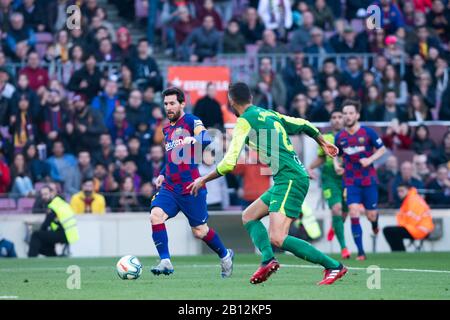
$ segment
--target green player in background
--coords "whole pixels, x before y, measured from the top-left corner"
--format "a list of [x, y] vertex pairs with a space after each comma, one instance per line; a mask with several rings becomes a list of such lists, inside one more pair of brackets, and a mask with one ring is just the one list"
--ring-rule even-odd
[[[348, 212], [348, 208], [344, 200], [344, 191], [342, 177], [342, 172], [336, 172], [334, 168], [333, 158], [326, 155], [322, 148], [318, 148], [318, 157], [309, 165], [308, 172], [312, 179], [317, 179], [314, 169], [321, 166], [321, 185], [324, 197], [332, 213], [332, 228], [330, 231], [334, 232], [341, 248], [341, 255], [343, 259], [349, 259], [351, 255], [346, 246], [344, 231], [344, 225], [345, 217]], [[331, 113], [330, 123], [332, 132], [323, 135], [324, 139], [330, 143], [334, 144], [334, 138], [337, 133], [343, 129], [344, 124], [342, 111], [336, 110]], [[331, 241], [333, 237], [333, 233], [329, 232], [328, 241]]]
[[[243, 213], [243, 223], [253, 242], [262, 254], [262, 263], [255, 273], [251, 277], [250, 282], [254, 284], [266, 281], [271, 274], [279, 269], [280, 265], [274, 255], [271, 244], [295, 255], [300, 258], [313, 263], [322, 265], [325, 269], [323, 279], [318, 284], [330, 285], [343, 276], [348, 270], [342, 264], [321, 252], [307, 242], [288, 235], [290, 224], [301, 215], [301, 209], [309, 187], [309, 177], [305, 168], [298, 158], [291, 143], [288, 135], [304, 133], [313, 138], [321, 147], [328, 156], [335, 157], [338, 153], [338, 148], [325, 140], [316, 127], [306, 120], [285, 116], [275, 112], [258, 107], [252, 104], [252, 97], [249, 87], [243, 82], [231, 84], [228, 94], [229, 101], [238, 116], [232, 139], [225, 156], [217, 166], [215, 170], [204, 176], [198, 178], [188, 187], [194, 195], [208, 182], [226, 174], [232, 171], [236, 165], [241, 151], [245, 144], [259, 152], [260, 160], [269, 166], [273, 174], [274, 185], [248, 207]], [[269, 215], [269, 234], [261, 221], [263, 217]]]

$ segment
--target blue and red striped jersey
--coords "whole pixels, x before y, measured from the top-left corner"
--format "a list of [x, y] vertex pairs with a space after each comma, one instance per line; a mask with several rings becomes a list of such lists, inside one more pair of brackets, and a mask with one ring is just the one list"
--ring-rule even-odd
[[373, 164], [364, 168], [359, 161], [360, 159], [370, 157], [376, 149], [383, 147], [383, 143], [381, 139], [375, 131], [369, 127], [361, 126], [358, 131], [352, 134], [345, 130], [341, 130], [335, 137], [335, 144], [339, 149], [339, 154], [343, 156], [343, 162], [345, 171], [344, 176], [344, 186], [367, 186], [378, 183], [376, 171]]
[[200, 176], [198, 166], [201, 162], [202, 156], [202, 147], [200, 143], [196, 143], [192, 145], [184, 145], [183, 140], [185, 137], [194, 136], [194, 129], [199, 126], [203, 126], [202, 121], [197, 117], [191, 114], [185, 114], [174, 124], [169, 124], [164, 127], [163, 131], [165, 142], [165, 165], [160, 173], [166, 177], [162, 187], [179, 194], [188, 194], [191, 190], [187, 190], [187, 186]]

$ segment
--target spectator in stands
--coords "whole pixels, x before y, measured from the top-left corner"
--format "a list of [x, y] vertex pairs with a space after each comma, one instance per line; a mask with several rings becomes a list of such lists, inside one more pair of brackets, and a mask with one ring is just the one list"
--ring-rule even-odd
[[320, 103], [315, 107], [311, 110], [310, 118], [310, 121], [317, 122], [327, 122], [330, 120], [331, 114], [335, 109], [335, 105], [333, 97], [331, 91], [325, 89], [322, 93], [322, 98]]
[[[307, 87], [307, 94], [309, 105], [311, 109], [311, 116], [315, 115], [316, 111], [322, 108], [323, 103], [322, 98], [319, 91], [319, 87], [315, 84], [313, 84]], [[326, 116], [326, 111], [325, 113], [325, 118]]]
[[450, 180], [449, 171], [448, 167], [444, 164], [443, 164], [438, 167], [437, 171], [436, 178], [429, 182], [426, 188], [428, 189], [428, 193], [426, 198], [429, 204], [433, 206], [437, 206], [441, 207], [448, 208], [450, 204]]
[[39, 1], [31, 0], [23, 0], [22, 4], [18, 7], [17, 12], [19, 12], [23, 15], [24, 19], [26, 25], [31, 28], [36, 32], [42, 32], [46, 31], [48, 23], [46, 20], [47, 15], [43, 7], [41, 6]]
[[193, 110], [193, 114], [200, 118], [206, 128], [210, 128], [223, 129], [224, 123], [220, 104], [216, 98], [216, 90], [215, 85], [211, 82], [209, 82], [206, 87], [206, 95], [197, 101]]
[[341, 106], [342, 103], [347, 99], [357, 99], [355, 92], [352, 87], [350, 83], [346, 80], [345, 79], [340, 81], [339, 80], [338, 95], [335, 99], [335, 102], [336, 106]]
[[405, 25], [402, 13], [396, 3], [391, 0], [378, 0], [373, 3], [381, 8], [381, 24], [384, 30], [389, 34], [395, 34], [399, 28], [403, 28]]
[[303, 94], [297, 94], [294, 98], [292, 102], [292, 105], [290, 110], [290, 114], [294, 117], [302, 118], [305, 119], [309, 119], [309, 115], [310, 111], [308, 102], [307, 97]]
[[182, 54], [182, 45], [191, 32], [198, 26], [197, 20], [193, 19], [189, 12], [188, 8], [183, 5], [178, 7], [177, 11], [175, 12], [176, 18], [172, 25], [175, 35], [175, 41], [176, 45], [172, 45], [177, 51], [177, 57], [180, 57], [180, 54]]
[[126, 118], [126, 112], [125, 107], [121, 106], [117, 106], [114, 112], [113, 118], [113, 122], [108, 125], [108, 130], [114, 144], [116, 145], [120, 143], [126, 143], [130, 137], [134, 134], [134, 128], [130, 124]]
[[147, 118], [142, 120], [146, 122], [148, 117], [149, 121], [153, 121], [152, 112], [153, 108], [157, 107], [160, 108], [159, 104], [155, 102], [155, 89], [153, 86], [149, 85], [143, 89], [142, 103], [142, 107]]
[[316, 27], [317, 26], [324, 30], [332, 30], [334, 26], [334, 18], [333, 13], [329, 6], [327, 4], [325, 0], [315, 0], [314, 4], [311, 8], [311, 12], [313, 13]]
[[6, 44], [6, 48], [9, 56], [15, 61], [21, 62], [21, 61], [25, 60], [26, 55], [29, 50], [34, 48], [36, 41], [36, 37], [34, 32], [31, 27], [25, 26], [23, 14], [16, 12], [10, 16], [11, 27], [9, 29], [5, 40]]
[[378, 200], [380, 204], [387, 204], [391, 202], [390, 196], [391, 192], [391, 187], [394, 180], [398, 173], [398, 161], [396, 156], [392, 155], [387, 158], [385, 163], [377, 169], [377, 174], [379, 181], [378, 187], [379, 193], [379, 198]]
[[242, 184], [240, 185], [238, 193], [241, 200], [241, 205], [245, 208], [262, 195], [270, 186], [271, 175], [270, 174], [270, 170], [266, 165], [261, 163], [258, 159], [258, 155], [256, 151], [250, 150], [248, 154], [249, 158], [247, 163], [238, 162], [233, 172], [233, 175], [242, 176]]
[[379, 116], [378, 121], [385, 121], [389, 122], [396, 119], [400, 122], [405, 122], [408, 118], [407, 114], [401, 105], [396, 103], [397, 99], [396, 93], [392, 90], [388, 90], [385, 94], [384, 102], [383, 111]]
[[0, 144], [0, 194], [4, 194], [8, 192], [11, 182], [11, 176], [9, 167], [5, 160], [5, 147], [2, 142], [2, 144]]
[[143, 38], [138, 41], [137, 52], [130, 60], [130, 65], [134, 81], [140, 82], [153, 85], [158, 92], [162, 89], [162, 78], [158, 67], [154, 58], [150, 56], [149, 49], [149, 43], [147, 39]]
[[244, 36], [247, 44], [258, 44], [261, 42], [265, 28], [255, 8], [251, 7], [248, 7], [245, 12], [240, 28], [241, 32]]
[[[384, 55], [380, 54], [378, 54], [375, 58], [375, 60], [373, 65], [369, 71], [375, 76], [375, 80], [378, 84], [382, 83], [382, 80], [386, 66], [388, 65], [388, 61]], [[410, 86], [407, 87], [411, 88]]]
[[420, 75], [416, 84], [416, 87], [411, 92], [419, 94], [423, 97], [424, 101], [429, 109], [434, 109], [436, 105], [436, 92], [432, 82], [433, 80], [430, 73], [427, 71], [423, 71]]
[[111, 79], [108, 79], [105, 84], [104, 90], [96, 97], [92, 100], [92, 109], [100, 112], [103, 118], [105, 126], [111, 123], [113, 118], [113, 114], [116, 106], [121, 104], [118, 95], [118, 87], [117, 82]]
[[416, 93], [417, 94], [412, 94], [410, 97], [410, 101], [408, 109], [408, 119], [411, 121], [416, 121], [420, 122], [433, 120], [431, 113], [428, 107], [425, 103], [422, 96], [421, 95]]
[[105, 39], [101, 39], [99, 44], [99, 48], [97, 52], [97, 57], [99, 62], [116, 62], [121, 60], [121, 56], [114, 51], [113, 45], [110, 39], [108, 38], [103, 38]]
[[125, 107], [126, 113], [126, 119], [128, 123], [132, 128], [136, 129], [139, 122], [143, 121], [148, 122], [149, 120], [149, 114], [146, 114], [142, 104], [142, 94], [140, 90], [134, 89], [130, 93], [127, 103]]
[[299, 93], [307, 94], [307, 88], [312, 85], [316, 84], [314, 77], [314, 73], [311, 67], [303, 64], [301, 61], [295, 62], [295, 74], [289, 74], [285, 73], [284, 83], [285, 83], [289, 99]]
[[314, 27], [314, 15], [309, 11], [303, 12], [303, 25], [299, 27], [299, 28], [292, 32], [291, 41], [290, 39], [291, 46], [293, 50], [303, 50], [311, 44], [312, 36], [311, 32]]
[[329, 90], [332, 94], [336, 103], [336, 98], [340, 95], [338, 85], [338, 81], [336, 76], [327, 76], [326, 80], [325, 81], [325, 89]]
[[383, 229], [383, 233], [390, 246], [392, 251], [405, 251], [405, 247], [403, 243], [403, 239], [409, 239], [418, 240], [426, 238], [434, 228], [429, 207], [425, 201], [417, 192], [416, 188], [413, 187], [406, 183], [400, 183], [396, 189], [396, 195], [402, 202], [400, 209], [396, 217], [398, 226], [388, 226]]
[[41, 137], [40, 141], [47, 141], [49, 148], [51, 145], [55, 140], [65, 139], [65, 128], [68, 121], [68, 115], [66, 111], [62, 106], [60, 93], [56, 90], [50, 90], [46, 95], [48, 96], [46, 105], [41, 108], [41, 115], [39, 123]]
[[92, 177], [83, 179], [82, 183], [82, 187], [81, 191], [73, 195], [70, 201], [70, 204], [73, 210], [77, 214], [104, 214], [106, 211], [106, 202], [104, 196], [95, 192], [94, 187], [94, 182]]
[[259, 54], [270, 54], [285, 53], [286, 51], [285, 46], [281, 44], [281, 43], [277, 41], [276, 34], [273, 30], [267, 29], [266, 29], [263, 34], [263, 40], [260, 47], [258, 51]]
[[[137, 88], [136, 87], [133, 81], [133, 77], [132, 72], [129, 65], [123, 63], [120, 69], [120, 73], [118, 85], [119, 89], [118, 90], [118, 97], [120, 101], [124, 101], [128, 100], [129, 95], [132, 89]], [[146, 85], [148, 86], [152, 86], [154, 85], [148, 84]]]
[[434, 0], [430, 11], [427, 16], [427, 24], [431, 26], [435, 31], [443, 43], [447, 43], [449, 39], [450, 27], [450, 19], [449, 14], [444, 5], [443, 1], [439, 0]]
[[107, 166], [114, 161], [114, 147], [112, 143], [112, 139], [109, 133], [105, 132], [100, 135], [99, 141], [100, 147], [98, 150], [94, 151], [94, 155], [95, 163], [101, 163]]
[[390, 35], [385, 38], [385, 42], [386, 46], [383, 51], [384, 56], [388, 59], [389, 63], [397, 67], [401, 64], [404, 59], [404, 49], [399, 39], [399, 37], [392, 35]]
[[190, 34], [186, 40], [184, 45], [187, 51], [186, 50], [185, 56], [189, 56], [189, 60], [192, 62], [202, 62], [206, 58], [212, 58], [221, 52], [221, 35], [218, 30], [214, 26], [214, 21], [212, 16], [205, 16], [203, 20], [202, 26], [198, 27]]
[[26, 75], [28, 79], [30, 88], [35, 91], [39, 91], [42, 87], [46, 87], [49, 82], [49, 78], [48, 71], [44, 68], [40, 67], [41, 62], [39, 56], [36, 52], [33, 51], [28, 54], [27, 66], [20, 71], [20, 74]]
[[91, 156], [89, 152], [85, 150], [83, 150], [78, 153], [78, 159], [77, 157], [78, 165], [76, 168], [77, 174], [77, 180], [80, 182], [87, 178], [92, 178], [94, 173], [94, 169], [91, 162]]
[[97, 0], [86, 0], [81, 7], [81, 11], [83, 16], [87, 18], [88, 22], [89, 23], [90, 23], [92, 19], [96, 14], [97, 9], [98, 7]]
[[11, 98], [11, 111], [13, 114], [18, 111], [15, 108], [17, 107], [19, 98], [24, 95], [26, 96], [29, 101], [30, 105], [30, 111], [33, 118], [37, 119], [40, 115], [40, 110], [38, 97], [36, 93], [29, 87], [29, 83], [28, 78], [25, 74], [19, 74], [18, 77], [16, 89], [13, 94]]
[[428, 182], [429, 182], [431, 177], [433, 174], [428, 166], [428, 162], [427, 155], [425, 154], [414, 154], [412, 162], [413, 164], [413, 176], [424, 183], [425, 186]]
[[441, 102], [443, 94], [447, 89], [449, 86], [449, 79], [450, 75], [449, 70], [449, 63], [445, 56], [443, 55], [439, 55], [436, 60], [435, 65], [435, 71], [434, 76], [436, 80], [436, 98], [437, 102]]
[[129, 155], [124, 161], [123, 165], [116, 174], [120, 181], [121, 180], [122, 180], [126, 177], [131, 177], [133, 181], [133, 187], [134, 191], [139, 193], [142, 180], [138, 173], [138, 167], [136, 162]]
[[450, 120], [450, 86], [447, 86], [446, 90], [443, 92], [442, 96], [442, 100], [440, 106], [438, 117], [439, 120]]
[[159, 175], [164, 165], [164, 150], [161, 144], [155, 144], [151, 146], [148, 154], [146, 156], [146, 163], [145, 167], [149, 169], [145, 171], [147, 173], [143, 177], [144, 181], [150, 181], [154, 187], [155, 180]]
[[415, 128], [415, 131], [411, 148], [415, 152], [419, 154], [428, 154], [437, 147], [432, 139], [430, 139], [430, 135], [429, 130], [427, 126], [423, 124], [421, 124]]
[[367, 50], [363, 42], [357, 36], [354, 30], [351, 26], [346, 26], [343, 31], [342, 36], [337, 43], [333, 46], [336, 53], [350, 53], [348, 54], [363, 53], [367, 51]]
[[148, 211], [151, 206], [151, 204], [152, 198], [154, 194], [154, 190], [153, 185], [149, 182], [142, 184], [140, 192], [138, 196], [139, 207], [139, 211], [146, 212]]
[[68, 123], [66, 126], [66, 131], [70, 138], [69, 137], [71, 144], [76, 151], [83, 150], [88, 150], [92, 152], [98, 148], [99, 144], [99, 136], [107, 129], [105, 128], [101, 114], [86, 104], [86, 97], [82, 95], [77, 95], [72, 98], [74, 104], [75, 112], [72, 123]]
[[84, 52], [82, 46], [81, 46], [77, 44], [76, 45], [72, 45], [69, 51], [69, 60], [65, 63], [62, 66], [62, 80], [64, 84], [64, 85], [68, 85], [69, 82], [73, 74], [84, 66], [83, 59]]
[[86, 57], [84, 66], [80, 69], [74, 72], [67, 86], [68, 89], [78, 94], [84, 94], [87, 98], [89, 102], [98, 94], [101, 89], [101, 83], [102, 75], [98, 67], [96, 58], [94, 54], [88, 54]]
[[425, 70], [426, 72], [425, 65], [425, 59], [419, 54], [414, 54], [411, 58], [411, 64], [407, 66], [406, 72], [404, 76], [405, 81], [407, 82], [408, 88], [411, 92], [415, 87], [418, 82], [419, 77]]
[[395, 120], [393, 120], [387, 129], [385, 134], [382, 138], [384, 144], [388, 149], [393, 150], [409, 150], [412, 143], [412, 140], [410, 136], [410, 130], [407, 122], [399, 123]]
[[254, 92], [254, 101], [256, 105], [270, 109], [277, 109], [285, 106], [286, 100], [286, 88], [280, 75], [272, 70], [272, 62], [270, 58], [264, 57], [260, 60], [259, 73], [253, 76], [250, 82]]
[[384, 92], [391, 90], [395, 91], [397, 97], [396, 104], [403, 105], [407, 104], [408, 90], [407, 83], [401, 79], [396, 69], [392, 64], [388, 64], [384, 70], [382, 81], [382, 88]]
[[222, 38], [223, 44], [222, 43], [223, 53], [228, 54], [234, 54], [245, 53], [246, 47], [245, 39], [239, 28], [239, 24], [237, 20], [230, 20]]
[[30, 142], [34, 142], [37, 136], [37, 128], [35, 119], [33, 119], [32, 114], [30, 109], [30, 102], [25, 94], [18, 98], [17, 107], [15, 107], [16, 112], [11, 116], [10, 121], [10, 133], [12, 137], [13, 146], [16, 152], [20, 152], [25, 145]]
[[291, 29], [293, 22], [292, 18], [291, 3], [287, 0], [281, 0], [277, 3], [269, 0], [260, 0], [258, 4], [258, 13], [262, 20], [264, 24], [266, 29], [273, 30], [277, 32], [278, 38], [282, 39], [286, 37], [287, 30]]
[[363, 121], [375, 121], [380, 118], [380, 113], [381, 115], [383, 111], [382, 106], [382, 100], [379, 88], [375, 85], [371, 85], [368, 89], [368, 94], [363, 104], [361, 119]]
[[136, 192], [135, 193], [133, 178], [127, 175], [123, 180], [120, 185], [120, 196], [116, 197], [116, 201], [113, 205], [113, 212], [134, 212], [139, 211], [139, 203]]
[[336, 63], [334, 59], [330, 58], [323, 61], [322, 70], [319, 72], [318, 77], [318, 83], [322, 91], [323, 90], [327, 87], [326, 83], [327, 77], [332, 76], [336, 77], [336, 78], [340, 77], [340, 73], [337, 68]]
[[112, 23], [108, 21], [108, 18], [106, 9], [102, 7], [97, 7], [96, 9], [94, 18], [99, 19], [100, 21], [100, 25], [108, 30], [108, 33], [112, 42], [116, 42], [117, 40], [117, 36], [115, 32], [114, 27]]
[[71, 154], [65, 153], [65, 149], [62, 141], [55, 141], [53, 145], [53, 155], [47, 159], [47, 162], [50, 166], [50, 175], [52, 180], [56, 182], [62, 183], [64, 186], [64, 192], [71, 195], [79, 191], [79, 180], [77, 183], [77, 174], [75, 168], [77, 164], [76, 158]]
[[198, 8], [200, 10], [197, 10], [196, 15], [198, 23], [199, 25], [203, 21], [206, 16], [210, 16], [213, 18], [214, 22], [214, 26], [218, 31], [222, 31], [223, 29], [223, 25], [221, 16], [219, 14], [214, 7], [214, 1], [212, 0], [204, 0], [202, 6]]
[[[332, 47], [324, 37], [323, 30], [319, 28], [316, 27], [312, 28], [310, 33], [311, 35], [311, 45], [305, 48], [305, 53], [319, 55], [324, 55], [334, 53], [334, 49]], [[319, 59], [316, 57], [312, 59], [312, 66], [317, 70], [319, 66]]]
[[2, 30], [2, 32], [6, 33], [9, 31], [10, 25], [10, 17], [13, 13], [13, 9], [12, 0], [3, 0], [5, 1], [0, 1], [0, 30]]
[[448, 168], [449, 166], [450, 168], [450, 131], [448, 131], [444, 136], [441, 144], [439, 144], [438, 148], [433, 150], [430, 156], [431, 163], [433, 164], [435, 168], [442, 164], [446, 164]]
[[12, 185], [11, 192], [13, 198], [28, 197], [33, 197], [35, 194], [35, 190], [34, 190], [30, 172], [25, 160], [25, 158], [22, 153], [17, 153], [14, 157], [13, 163], [11, 167], [11, 177]]
[[141, 172], [145, 174], [145, 171], [149, 169], [145, 167], [145, 157], [140, 145], [140, 141], [138, 137], [134, 136], [132, 136], [128, 141], [127, 145], [129, 154], [127, 159], [131, 160], [137, 165], [138, 171], [139, 176], [142, 176]]
[[351, 84], [352, 87], [355, 92], [357, 92], [362, 88], [363, 80], [363, 74], [361, 70], [360, 62], [359, 62], [357, 57], [356, 56], [352, 56], [347, 59], [347, 66], [346, 70], [342, 73], [343, 80]]
[[136, 49], [135, 45], [133, 44], [132, 43], [131, 35], [129, 31], [126, 27], [119, 27], [121, 28], [117, 29], [116, 34], [117, 42], [113, 44], [113, 51], [116, 52], [121, 61], [129, 61]]
[[394, 205], [398, 208], [401, 204], [401, 200], [399, 196], [396, 191], [398, 186], [403, 183], [409, 184], [421, 192], [424, 188], [423, 182], [413, 177], [413, 166], [410, 161], [406, 161], [401, 164], [400, 168], [400, 172], [395, 178], [393, 182], [391, 191], [394, 196]]
[[[50, 166], [44, 160], [39, 158], [36, 145], [31, 142], [24, 147], [23, 154], [28, 167], [30, 171], [31, 177], [33, 183], [49, 180], [50, 176]], [[45, 145], [41, 145], [40, 148], [44, 147], [45, 149]]]

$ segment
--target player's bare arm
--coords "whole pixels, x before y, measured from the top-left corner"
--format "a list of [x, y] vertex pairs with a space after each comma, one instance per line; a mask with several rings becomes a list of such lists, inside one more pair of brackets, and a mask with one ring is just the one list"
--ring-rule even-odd
[[165, 179], [164, 175], [159, 175], [155, 181], [155, 184], [156, 188], [160, 188]]
[[343, 175], [344, 171], [344, 169], [341, 165], [339, 161], [339, 157], [335, 157], [334, 159], [333, 157], [333, 163], [335, 171], [338, 175]]
[[383, 145], [383, 147], [379, 148], [373, 155], [367, 158], [364, 158], [360, 159], [360, 162], [363, 167], [367, 167], [369, 166], [375, 161], [382, 157], [386, 151], [386, 149]]
[[310, 164], [310, 165], [308, 168], [308, 173], [311, 178], [315, 180], [316, 178], [317, 180], [317, 175], [314, 170], [315, 169], [319, 167], [324, 163], [325, 163], [325, 157], [319, 156]]
[[337, 156], [339, 151], [337, 147], [333, 144], [325, 140], [321, 134], [317, 135], [319, 136], [316, 136], [315, 140], [323, 150], [325, 153], [327, 155], [334, 158]]

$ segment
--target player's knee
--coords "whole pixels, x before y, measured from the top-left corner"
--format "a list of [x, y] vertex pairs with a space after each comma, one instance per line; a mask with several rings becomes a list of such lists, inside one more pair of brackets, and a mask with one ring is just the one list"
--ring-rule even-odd
[[360, 216], [360, 210], [356, 207], [350, 207], [349, 210], [349, 216], [352, 218], [356, 218]]
[[246, 210], [245, 209], [242, 215], [242, 221], [243, 225], [247, 224], [250, 221], [254, 220], [254, 219], [250, 213]]
[[205, 226], [201, 226], [203, 227], [198, 227], [192, 228], [192, 232], [195, 238], [202, 239], [206, 236], [208, 232], [208, 228]]
[[337, 204], [333, 206], [331, 210], [333, 216], [342, 216], [342, 206], [338, 204]]
[[271, 244], [272, 244], [277, 247], [281, 248], [286, 237], [286, 235], [280, 232], [271, 232], [270, 235], [269, 234]]
[[158, 224], [164, 223], [164, 212], [159, 208], [153, 208], [150, 215], [151, 224], [153, 225]]

